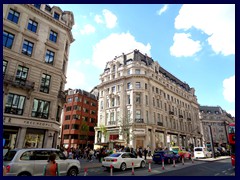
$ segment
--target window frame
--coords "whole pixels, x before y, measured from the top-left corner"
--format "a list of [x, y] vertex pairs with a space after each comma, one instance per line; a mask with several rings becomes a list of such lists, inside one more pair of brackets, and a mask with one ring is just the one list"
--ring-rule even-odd
[[[15, 35], [7, 31], [3, 31], [3, 42], [4, 42], [3, 46], [7, 48], [12, 49], [13, 44], [15, 36]], [[9, 39], [10, 41], [10, 46], [8, 45], [9, 43]], [[8, 35], [7, 36], [5, 35], [4, 34], [4, 33]], [[11, 36], [13, 37], [8, 37]]]
[[[8, 12], [8, 14], [7, 19], [12, 22], [16, 24], [18, 24], [18, 23], [20, 16], [20, 12], [17, 11], [11, 8], [10, 8]], [[10, 14], [11, 10], [13, 13]]]
[[[4, 113], [13, 114], [19, 115], [23, 115], [24, 108], [26, 97], [27, 96], [23, 96], [18, 94], [9, 93], [7, 97], [7, 100], [5, 105], [5, 109]], [[22, 103], [18, 103], [20, 102], [20, 98], [23, 98]], [[11, 100], [10, 106], [9, 104], [8, 106], [9, 99], [10, 100]], [[10, 95], [12, 95], [12, 98], [10, 99], [9, 98]], [[16, 100], [15, 97], [19, 99]], [[17, 102], [14, 103], [14, 101], [17, 101]], [[20, 105], [21, 107], [18, 106]], [[20, 114], [19, 112], [20, 110]], [[17, 107], [14, 107], [15, 106]]]
[[[51, 75], [50, 75], [43, 73], [42, 76], [41, 83], [40, 88], [40, 92], [47, 93], [48, 94], [50, 89], [51, 81]], [[45, 79], [43, 76], [43, 75], [45, 75]], [[48, 85], [45, 84], [48, 83]], [[48, 78], [50, 79], [47, 79]], [[48, 91], [45, 91], [46, 90]]]

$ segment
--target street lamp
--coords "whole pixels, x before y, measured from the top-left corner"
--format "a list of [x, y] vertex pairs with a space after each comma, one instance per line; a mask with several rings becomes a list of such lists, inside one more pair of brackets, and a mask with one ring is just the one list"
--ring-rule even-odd
[[209, 126], [210, 137], [211, 147], [213, 155], [213, 158], [215, 158], [215, 153], [213, 143], [213, 139], [212, 134], [211, 125], [207, 125]]

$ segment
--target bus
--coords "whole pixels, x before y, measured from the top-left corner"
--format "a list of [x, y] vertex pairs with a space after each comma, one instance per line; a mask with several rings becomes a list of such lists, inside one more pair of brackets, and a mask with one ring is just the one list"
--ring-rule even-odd
[[232, 166], [235, 166], [235, 123], [230, 123], [229, 125], [228, 138], [230, 147], [230, 151], [231, 159]]

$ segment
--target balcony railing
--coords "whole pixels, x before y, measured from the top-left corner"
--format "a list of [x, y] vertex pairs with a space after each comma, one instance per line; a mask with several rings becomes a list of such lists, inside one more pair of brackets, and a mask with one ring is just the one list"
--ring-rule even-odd
[[174, 115], [174, 112], [173, 111], [169, 111], [169, 115]]
[[25, 88], [29, 90], [33, 90], [34, 88], [35, 83], [34, 82], [23, 79], [18, 78], [15, 76], [10, 75], [6, 74], [4, 76], [4, 83], [19, 87]]
[[135, 118], [135, 122], [138, 123], [144, 123], [144, 122], [143, 118]]
[[64, 92], [65, 91], [59, 91], [58, 94], [58, 99], [59, 97], [62, 101], [66, 102], [66, 96]]
[[109, 120], [108, 125], [116, 125], [116, 121], [110, 121]]
[[179, 115], [179, 118], [183, 118], [183, 115]]
[[159, 126], [163, 126], [163, 122], [157, 122], [158, 127]]

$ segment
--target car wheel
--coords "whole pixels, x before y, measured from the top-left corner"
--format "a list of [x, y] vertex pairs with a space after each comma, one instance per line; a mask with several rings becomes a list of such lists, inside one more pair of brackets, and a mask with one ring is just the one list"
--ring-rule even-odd
[[145, 163], [143, 160], [140, 165], [141, 168], [144, 168], [146, 164]]
[[73, 168], [75, 167], [71, 168], [70, 168], [67, 174], [69, 175], [67, 176], [77, 176], [78, 172], [77, 168]]
[[31, 174], [27, 172], [23, 172], [18, 175], [19, 176], [31, 176]]
[[120, 169], [123, 171], [127, 170], [126, 169], [126, 164], [124, 163], [122, 163]]

